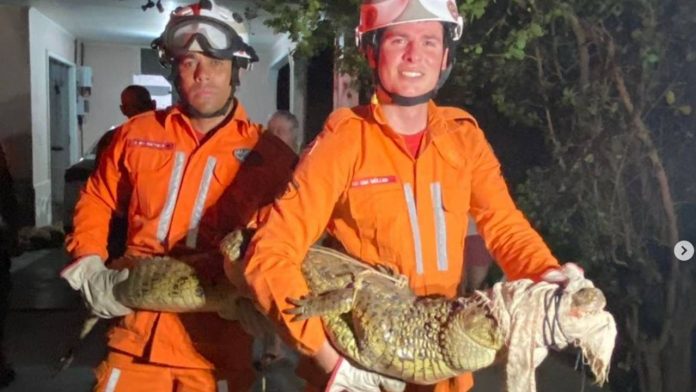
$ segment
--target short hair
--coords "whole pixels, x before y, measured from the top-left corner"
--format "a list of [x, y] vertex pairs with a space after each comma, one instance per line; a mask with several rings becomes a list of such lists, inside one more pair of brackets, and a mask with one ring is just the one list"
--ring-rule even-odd
[[277, 118], [280, 118], [285, 120], [291, 125], [291, 129], [293, 133], [295, 140], [295, 147], [296, 151], [300, 151], [301, 148], [304, 141], [304, 134], [300, 130], [300, 125], [298, 120], [296, 116], [290, 112], [286, 110], [278, 110], [271, 116], [268, 122], [270, 124], [271, 121]]
[[152, 99], [149, 91], [144, 86], [138, 85], [129, 85], [122, 91], [121, 96], [123, 96], [127, 94], [132, 95], [138, 108], [143, 109], [152, 109]]

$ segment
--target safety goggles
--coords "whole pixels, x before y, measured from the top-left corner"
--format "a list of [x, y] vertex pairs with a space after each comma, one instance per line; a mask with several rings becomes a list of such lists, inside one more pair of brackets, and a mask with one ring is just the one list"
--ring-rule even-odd
[[179, 21], [173, 22], [166, 30], [166, 34], [162, 37], [164, 46], [171, 55], [176, 57], [185, 54], [190, 51], [200, 51], [215, 58], [230, 59], [237, 57], [247, 57], [250, 62], [259, 60], [254, 52], [233, 29], [226, 24], [213, 18], [201, 16], [183, 18]]

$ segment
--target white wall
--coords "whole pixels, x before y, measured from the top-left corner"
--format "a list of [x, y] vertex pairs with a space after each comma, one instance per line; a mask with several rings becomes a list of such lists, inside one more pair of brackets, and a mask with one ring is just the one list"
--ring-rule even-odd
[[253, 45], [261, 61], [254, 64], [254, 69], [250, 71], [241, 71], [241, 84], [236, 94], [245, 107], [250, 118], [254, 121], [259, 123], [266, 124], [269, 117], [276, 109], [276, 86], [278, 69], [271, 68], [283, 59], [288, 56], [292, 43], [284, 36], [278, 35], [278, 40], [267, 44], [259, 43]]
[[[122, 115], [119, 108], [120, 100], [120, 93], [127, 85], [132, 84], [132, 76], [141, 72], [140, 47], [98, 43], [84, 43], [84, 65], [93, 67], [93, 87], [89, 98], [90, 112], [86, 115], [83, 125], [83, 145], [86, 150], [108, 129], [125, 121], [126, 117]], [[275, 110], [277, 71], [268, 68], [287, 56], [292, 42], [283, 37], [271, 44], [256, 48], [260, 58], [259, 62], [254, 64], [254, 69], [250, 71], [241, 71], [241, 84], [236, 94], [245, 107], [251, 119], [256, 122], [265, 123]]]
[[37, 226], [51, 224], [51, 197], [50, 164], [49, 103], [47, 90], [48, 86], [48, 63], [49, 55], [62, 59], [69, 63], [73, 61], [75, 48], [75, 37], [60, 26], [34, 8], [29, 8], [29, 41], [31, 84], [32, 159], [32, 173], [35, 196], [35, 218]]
[[120, 93], [124, 88], [133, 83], [133, 75], [140, 74], [141, 65], [140, 52], [141, 48], [137, 46], [132, 46], [98, 43], [84, 43], [84, 65], [92, 67], [93, 77], [93, 83], [89, 99], [89, 112], [85, 117], [83, 124], [83, 149], [89, 149], [107, 130], [124, 122], [127, 118], [120, 112]]

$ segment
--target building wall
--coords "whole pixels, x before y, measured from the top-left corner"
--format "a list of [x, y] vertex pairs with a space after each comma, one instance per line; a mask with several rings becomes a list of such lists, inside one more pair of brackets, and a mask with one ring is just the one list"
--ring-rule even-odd
[[127, 119], [120, 111], [120, 94], [123, 89], [132, 83], [133, 75], [140, 74], [141, 65], [140, 53], [141, 47], [133, 46], [99, 43], [84, 43], [84, 65], [92, 67], [93, 83], [89, 99], [89, 113], [85, 116], [83, 124], [83, 150], [88, 149], [109, 129], [122, 123]]
[[[84, 65], [92, 67], [93, 77], [93, 85], [90, 100], [90, 113], [86, 116], [83, 126], [83, 145], [86, 150], [109, 128], [126, 120], [119, 110], [120, 91], [132, 82], [132, 75], [141, 73], [141, 47], [98, 43], [86, 43], [84, 49], [85, 60]], [[235, 94], [243, 103], [251, 119], [256, 122], [265, 123], [275, 110], [277, 70], [271, 68], [288, 56], [290, 41], [286, 39], [280, 39], [269, 45], [260, 45], [256, 48], [260, 58], [251, 71], [241, 71], [241, 84]]]
[[[80, 39], [32, 7], [4, 6], [0, 7], [0, 42], [11, 56], [3, 60], [3, 72], [0, 76], [0, 119], [3, 125], [0, 130], [0, 141], [6, 148], [11, 170], [18, 184], [19, 198], [27, 203], [27, 219], [39, 226], [50, 224], [52, 220], [51, 203], [50, 137], [49, 116], [48, 71], [49, 58], [53, 57], [75, 68], [77, 61], [76, 47]], [[101, 43], [85, 43], [81, 56], [85, 66], [92, 66], [93, 80], [89, 112], [84, 119], [80, 142], [73, 144], [88, 148], [110, 127], [121, 123], [126, 119], [119, 111], [119, 96], [122, 89], [132, 82], [132, 75], [141, 73], [140, 47]], [[236, 94], [243, 101], [252, 120], [264, 123], [276, 108], [276, 84], [278, 68], [286, 62], [292, 44], [284, 37], [270, 42], [255, 44], [261, 60], [253, 70], [242, 75], [242, 84]], [[75, 151], [71, 159], [76, 160], [82, 151]]]
[[250, 117], [253, 121], [265, 124], [269, 118], [276, 110], [276, 86], [278, 70], [285, 63], [291, 47], [291, 42], [286, 38], [279, 35], [278, 39], [269, 43], [255, 43], [253, 44], [260, 59], [251, 71], [241, 71], [241, 84], [237, 90], [236, 95], [244, 105]]
[[36, 226], [51, 224], [51, 193], [50, 158], [49, 112], [48, 87], [48, 71], [49, 55], [74, 65], [75, 45], [75, 37], [60, 26], [34, 8], [29, 8], [29, 52], [31, 79], [31, 98], [32, 178], [34, 190], [35, 216]]

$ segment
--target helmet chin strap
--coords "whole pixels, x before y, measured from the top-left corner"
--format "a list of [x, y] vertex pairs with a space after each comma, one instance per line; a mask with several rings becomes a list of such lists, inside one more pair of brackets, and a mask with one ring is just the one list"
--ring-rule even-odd
[[408, 97], [393, 93], [387, 90], [382, 83], [379, 77], [379, 75], [376, 68], [374, 74], [378, 85], [384, 93], [388, 95], [392, 103], [399, 106], [414, 106], [428, 102], [431, 99], [435, 97], [438, 91], [444, 84], [451, 72], [452, 66], [450, 65], [445, 70], [440, 72], [436, 86], [430, 91], [420, 95], [412, 97]]
[[377, 65], [373, 71], [374, 79], [379, 87], [390, 99], [393, 104], [400, 106], [413, 106], [425, 103], [436, 96], [438, 91], [444, 84], [452, 71], [455, 47], [449, 38], [450, 34], [448, 28], [443, 24], [445, 39], [445, 45], [448, 49], [447, 56], [447, 66], [444, 71], [441, 70], [435, 87], [430, 91], [418, 96], [408, 97], [393, 93], [387, 90], [382, 83], [378, 73], [379, 55], [379, 43], [384, 29], [380, 29], [368, 37], [365, 37], [366, 40], [370, 40], [375, 61]]

